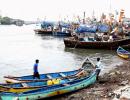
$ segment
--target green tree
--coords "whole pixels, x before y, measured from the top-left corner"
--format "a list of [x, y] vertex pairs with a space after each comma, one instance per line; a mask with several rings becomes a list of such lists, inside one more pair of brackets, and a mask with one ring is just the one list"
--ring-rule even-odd
[[1, 25], [2, 16], [0, 16], [0, 23]]
[[2, 24], [6, 25], [11, 24], [11, 18], [7, 17], [3, 17], [1, 20], [1, 24]]

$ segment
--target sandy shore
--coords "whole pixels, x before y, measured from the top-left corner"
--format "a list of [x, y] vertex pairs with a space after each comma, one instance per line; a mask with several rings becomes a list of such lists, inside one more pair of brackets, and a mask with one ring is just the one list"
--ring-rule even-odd
[[128, 61], [124, 61], [123, 64], [119, 65], [117, 65], [115, 69], [110, 70], [109, 72], [104, 74], [101, 77], [100, 75], [100, 80], [93, 85], [91, 85], [91, 86], [81, 90], [77, 91], [73, 93], [66, 94], [59, 97], [59, 96], [57, 97], [49, 98], [49, 100], [79, 100], [130, 100], [130, 62]]

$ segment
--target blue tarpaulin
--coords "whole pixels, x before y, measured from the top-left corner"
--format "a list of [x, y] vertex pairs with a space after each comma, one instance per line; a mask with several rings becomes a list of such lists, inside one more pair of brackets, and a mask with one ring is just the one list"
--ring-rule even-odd
[[66, 28], [70, 28], [71, 26], [71, 24], [63, 22], [61, 22], [58, 24], [62, 27]]
[[69, 24], [62, 24], [61, 26], [65, 28], [70, 28], [72, 26]]
[[97, 26], [95, 25], [83, 25], [79, 26], [76, 30], [75, 29], [76, 33], [81, 33], [88, 32], [95, 33], [97, 29]]
[[41, 24], [42, 29], [43, 28], [47, 27], [52, 26], [55, 24], [52, 22], [43, 21]]
[[109, 26], [105, 24], [100, 24], [102, 25], [98, 25], [98, 31], [101, 32], [108, 32], [109, 30]]

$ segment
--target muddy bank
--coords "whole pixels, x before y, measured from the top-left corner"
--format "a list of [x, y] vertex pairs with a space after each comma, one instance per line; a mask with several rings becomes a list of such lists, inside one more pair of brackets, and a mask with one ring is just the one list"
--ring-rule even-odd
[[126, 61], [124, 62], [122, 63], [124, 64], [118, 65], [117, 64], [116, 68], [101, 76], [100, 77], [99, 81], [89, 87], [86, 88], [75, 92], [73, 93], [66, 94], [59, 97], [48, 98], [50, 99], [48, 100], [115, 100], [116, 97], [116, 100], [130, 100], [130, 97], [129, 99], [126, 97], [121, 97], [121, 95], [120, 94], [116, 94], [114, 91], [118, 89], [123, 86], [130, 85], [130, 62]]

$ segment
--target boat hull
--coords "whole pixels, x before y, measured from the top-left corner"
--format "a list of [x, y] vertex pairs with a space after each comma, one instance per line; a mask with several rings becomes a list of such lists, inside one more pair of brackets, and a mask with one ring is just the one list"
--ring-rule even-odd
[[19, 93], [31, 90], [34, 90], [40, 88], [42, 87], [31, 87], [19, 88], [12, 88], [0, 87], [0, 92], [8, 92]]
[[53, 32], [53, 35], [56, 36], [71, 36], [71, 33], [61, 32]]
[[124, 59], [130, 59], [130, 52], [126, 50], [119, 46], [117, 50], [117, 55], [120, 57]]
[[38, 34], [43, 34], [47, 35], [48, 34], [49, 35], [53, 33], [52, 31], [46, 31], [42, 29], [35, 29], [34, 32]]
[[33, 79], [33, 75], [21, 76], [22, 77], [9, 76], [11, 75], [7, 76], [4, 76], [6, 82], [11, 83], [18, 83], [22, 82], [37, 81], [46, 81], [50, 79], [60, 78], [64, 78], [67, 77], [65, 78], [73, 76], [78, 73], [81, 69], [77, 69], [79, 70], [69, 71], [62, 72], [50, 73], [40, 74], [40, 79]]
[[129, 55], [121, 54], [118, 53], [118, 56], [124, 59], [129, 59]]
[[113, 50], [111, 49], [116, 49], [119, 47], [117, 46], [121, 46], [125, 45], [130, 44], [130, 39], [125, 39], [113, 41], [110, 42], [106, 41], [105, 42], [101, 41], [83, 41], [75, 40], [71, 37], [69, 38], [64, 38], [64, 41], [65, 47], [74, 48], [79, 48], [94, 49], [108, 49]]
[[27, 91], [36, 89], [40, 88], [54, 85], [58, 84], [62, 84], [63, 82], [66, 83], [74, 80], [78, 77], [75, 76], [75, 77], [70, 78], [66, 79], [68, 78], [63, 79], [59, 79], [57, 82], [56, 79], [54, 79], [46, 81], [39, 81], [35, 82], [37, 81], [31, 82], [27, 82], [15, 83], [9, 84], [3, 83], [5, 84], [0, 84], [0, 92], [10, 92], [19, 93]]
[[75, 91], [86, 87], [90, 85], [95, 83], [97, 75], [97, 71], [95, 71], [88, 77], [86, 77], [82, 79], [77, 80], [74, 82], [66, 83], [70, 85], [58, 85], [46, 88], [46, 89], [43, 88], [39, 89], [26, 92], [20, 94], [8, 93], [1, 93], [0, 95], [2, 100], [12, 100], [16, 99], [21, 100], [26, 100], [26, 99], [30, 100], [41, 99], [54, 96], [67, 93]]
[[[53, 79], [48, 80], [44, 81], [46, 80], [41, 81], [43, 80], [36, 80], [38, 81], [34, 80], [29, 82], [11, 83], [13, 84], [0, 84], [0, 91], [7, 92], [12, 92], [19, 93], [24, 92], [30, 90], [34, 90], [34, 89], [46, 87], [55, 85], [59, 84], [63, 84], [77, 80], [79, 78], [81, 78], [85, 76], [85, 77], [90, 75], [91, 71], [92, 73], [94, 69], [95, 71], [95, 66], [88, 58], [86, 59], [85, 59], [81, 65], [81, 68], [78, 70], [70, 71], [66, 72], [52, 73], [48, 73], [43, 75], [52, 75], [49, 77], [53, 76]], [[62, 77], [56, 78], [58, 77], [55, 77], [59, 75], [62, 75]], [[68, 77], [65, 76], [67, 75]], [[24, 77], [26, 77], [25, 75]]]

